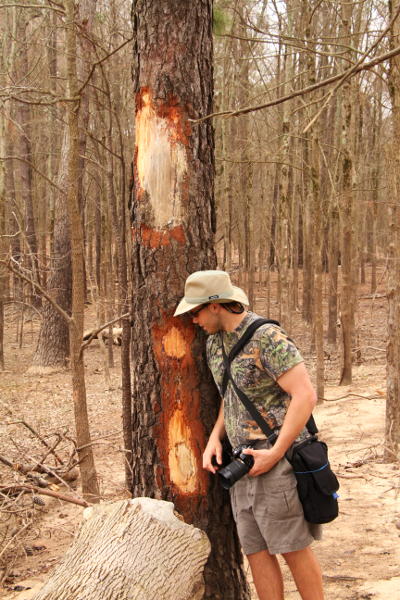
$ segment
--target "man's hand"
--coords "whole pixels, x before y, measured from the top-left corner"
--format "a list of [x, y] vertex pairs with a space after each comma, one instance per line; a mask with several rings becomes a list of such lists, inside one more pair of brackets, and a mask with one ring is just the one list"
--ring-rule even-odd
[[216, 460], [219, 465], [222, 465], [222, 445], [219, 439], [214, 439], [210, 438], [203, 454], [203, 468], [215, 474], [218, 468], [212, 464], [212, 460], [215, 455]]
[[244, 454], [252, 455], [254, 459], [254, 464], [252, 468], [248, 474], [251, 476], [257, 476], [263, 473], [267, 472], [273, 468], [282, 457], [278, 455], [274, 448], [268, 449], [264, 449], [256, 450], [250, 448], [242, 450]]

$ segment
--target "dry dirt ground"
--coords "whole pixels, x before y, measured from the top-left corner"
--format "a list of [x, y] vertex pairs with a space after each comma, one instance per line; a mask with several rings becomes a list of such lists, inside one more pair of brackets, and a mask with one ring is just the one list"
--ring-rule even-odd
[[[346, 387], [337, 387], [338, 373], [337, 357], [329, 351], [326, 356], [327, 380], [324, 403], [317, 407], [315, 414], [323, 438], [329, 443], [331, 461], [340, 481], [340, 518], [325, 527], [324, 539], [315, 544], [315, 550], [322, 564], [327, 600], [400, 600], [400, 481], [398, 464], [386, 464], [382, 461], [384, 432], [385, 394], [384, 337], [382, 326], [385, 319], [383, 301], [372, 307], [370, 301], [362, 312], [359, 326], [363, 336], [361, 363], [354, 368], [354, 383]], [[68, 452], [68, 435], [73, 436], [73, 418], [69, 372], [60, 372], [49, 375], [33, 376], [26, 373], [35, 346], [38, 327], [38, 321], [27, 322], [21, 349], [15, 337], [15, 314], [10, 307], [7, 314], [6, 371], [0, 374], [0, 454], [15, 463], [40, 454], [40, 443], [20, 421], [26, 421], [44, 438], [51, 440], [55, 432], [65, 435], [59, 451]], [[70, 544], [81, 518], [82, 507], [43, 496], [45, 505], [32, 503], [18, 515], [12, 515], [15, 535], [12, 545], [5, 549], [0, 535], [0, 560], [7, 556], [8, 570], [0, 592], [0, 598], [28, 600], [41, 585]], [[107, 500], [129, 497], [124, 485], [121, 429], [119, 349], [115, 348], [115, 367], [111, 369], [111, 382], [106, 383], [103, 356], [97, 341], [86, 350], [88, 401], [96, 461], [103, 497]], [[294, 322], [293, 328], [313, 375], [313, 357], [307, 353], [308, 337], [303, 325]], [[300, 598], [283, 564], [285, 579], [285, 599]], [[15, 480], [12, 471], [1, 465], [0, 474], [2, 484], [8, 484]], [[34, 522], [29, 528], [22, 529], [33, 518]], [[8, 515], [2, 513], [3, 528]], [[88, 310], [88, 325], [93, 316]], [[60, 487], [58, 491], [74, 492]]]

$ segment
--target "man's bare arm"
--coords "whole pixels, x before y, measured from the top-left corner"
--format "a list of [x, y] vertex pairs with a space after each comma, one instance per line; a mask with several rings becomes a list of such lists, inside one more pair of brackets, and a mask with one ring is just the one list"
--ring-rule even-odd
[[223, 405], [223, 399], [221, 403], [217, 419], [204, 452], [203, 455], [203, 468], [215, 474], [217, 468], [212, 463], [212, 459], [215, 455], [218, 464], [222, 465], [222, 446], [221, 441], [225, 434], [224, 416]]
[[245, 450], [245, 453], [253, 455], [255, 463], [249, 474], [255, 476], [268, 471], [281, 459], [302, 430], [309, 418], [316, 404], [317, 398], [304, 363], [300, 363], [287, 371], [278, 380], [278, 385], [292, 397], [283, 423], [278, 436], [277, 440], [271, 449], [263, 450]]

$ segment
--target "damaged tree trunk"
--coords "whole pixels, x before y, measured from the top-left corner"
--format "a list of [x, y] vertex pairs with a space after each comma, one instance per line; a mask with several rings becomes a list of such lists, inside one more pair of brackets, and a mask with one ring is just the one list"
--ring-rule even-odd
[[148, 498], [137, 498], [89, 508], [84, 511], [84, 519], [74, 542], [61, 563], [48, 581], [33, 600], [67, 600], [81, 598], [88, 600], [141, 600], [155, 598], [166, 600], [201, 600], [204, 592], [203, 568], [210, 549], [209, 541], [204, 533], [179, 519], [174, 513], [173, 504]]
[[132, 345], [135, 350], [133, 400], [133, 496], [150, 496], [172, 501], [186, 520], [206, 531], [212, 544], [212, 552], [205, 571], [206, 598], [217, 600], [245, 600], [249, 597], [245, 577], [241, 567], [241, 555], [227, 495], [217, 487], [217, 482], [202, 469], [201, 458], [208, 436], [215, 421], [220, 401], [204, 360], [205, 337], [196, 330], [189, 318], [172, 318], [175, 308], [183, 293], [185, 278], [194, 271], [215, 268], [216, 262], [214, 251], [215, 213], [213, 194], [214, 156], [213, 130], [210, 121], [197, 125], [190, 122], [212, 111], [213, 80], [212, 65], [212, 1], [206, 0], [190, 3], [179, 0], [136, 0], [134, 4], [136, 120], [135, 133], [134, 186], [132, 203], [133, 265], [133, 312]]

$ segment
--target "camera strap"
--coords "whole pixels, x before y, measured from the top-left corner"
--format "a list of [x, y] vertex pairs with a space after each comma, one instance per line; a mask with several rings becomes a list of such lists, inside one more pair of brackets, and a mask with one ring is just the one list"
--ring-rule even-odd
[[[276, 441], [278, 434], [274, 432], [263, 418], [255, 406], [248, 397], [237, 385], [233, 378], [231, 371], [231, 363], [241, 350], [252, 337], [254, 333], [261, 325], [269, 323], [280, 326], [278, 321], [260, 318], [252, 322], [231, 350], [227, 356], [223, 342], [222, 331], [220, 335], [223, 357], [225, 368], [222, 384], [222, 396], [224, 396], [226, 391], [229, 379], [236, 394], [242, 402], [247, 410], [256, 422], [266, 436], [268, 441], [272, 444]], [[315, 435], [318, 430], [312, 414], [306, 424], [307, 429], [310, 434]]]

